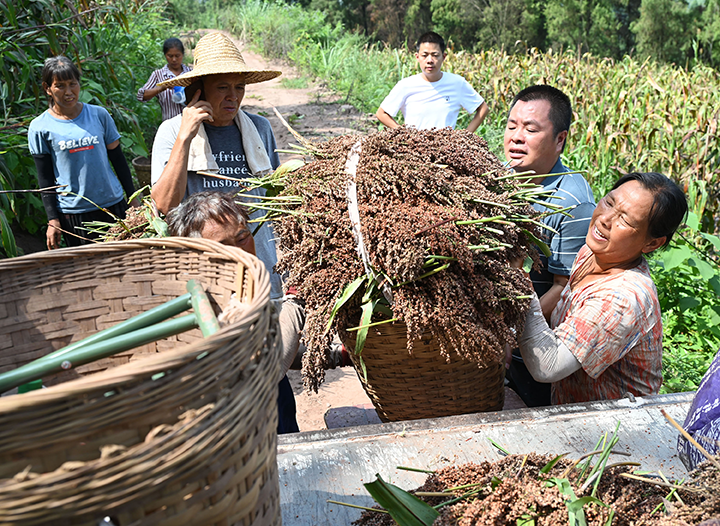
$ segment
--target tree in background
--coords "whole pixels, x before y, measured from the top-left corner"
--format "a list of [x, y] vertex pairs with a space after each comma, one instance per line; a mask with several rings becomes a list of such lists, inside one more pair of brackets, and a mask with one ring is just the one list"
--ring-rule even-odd
[[407, 38], [405, 32], [405, 16], [408, 6], [408, 0], [372, 0], [370, 8], [370, 19], [373, 30], [372, 33], [375, 38], [394, 48], [402, 47], [406, 44]]
[[466, 3], [465, 0], [432, 0], [431, 5], [431, 13], [435, 31], [440, 34], [447, 40], [452, 40], [453, 44], [461, 48], [472, 49], [474, 45], [475, 34], [478, 27], [479, 20], [473, 18], [467, 15]]
[[478, 50], [493, 48], [503, 48], [511, 52], [515, 49], [518, 43], [524, 44], [518, 48], [523, 51], [528, 47], [543, 48], [545, 44], [544, 15], [544, 0], [432, 0], [431, 9], [435, 30], [454, 42], [459, 48]]
[[620, 24], [618, 32], [618, 37], [621, 43], [619, 51], [621, 54], [614, 58], [621, 58], [625, 55], [633, 55], [635, 48], [635, 35], [631, 30], [631, 24], [640, 17], [640, 10], [641, 0], [620, 0], [615, 3], [614, 9], [617, 19]]
[[702, 28], [700, 32], [701, 56], [706, 62], [716, 67], [720, 66], [720, 0], [708, 0], [706, 4], [700, 8], [702, 12], [700, 19]]
[[405, 35], [408, 46], [413, 47], [420, 36], [428, 31], [433, 30], [433, 23], [431, 7], [431, 0], [410, 0], [408, 4], [407, 11], [405, 15]]
[[[517, 49], [523, 53], [527, 47], [544, 48], [546, 35], [544, 30], [545, 20], [545, 0], [503, 0], [499, 1], [483, 0], [474, 0], [468, 4], [475, 7], [480, 14], [480, 26], [476, 34], [478, 47], [486, 48], [503, 48], [509, 52]], [[523, 46], [517, 47], [518, 42], [525, 44]]]
[[626, 51], [626, 46], [620, 37], [621, 22], [617, 17], [621, 11], [617, 1], [611, 0], [590, 1], [586, 0], [548, 0], [545, 12], [547, 22], [548, 46], [555, 48], [567, 48], [576, 50], [580, 54], [590, 52], [596, 55], [620, 58]]
[[311, 0], [300, 4], [305, 7], [325, 13], [327, 21], [333, 25], [341, 24], [347, 29], [354, 31], [360, 31], [366, 36], [370, 36], [373, 31], [370, 20], [370, 15], [369, 11], [371, 4], [371, 0], [344, 0], [341, 2], [337, 0]]
[[637, 52], [642, 57], [651, 57], [661, 61], [673, 62], [683, 67], [690, 56], [692, 44], [694, 21], [693, 13], [686, 2], [682, 0], [642, 0], [639, 18], [631, 26], [631, 30], [636, 34]]

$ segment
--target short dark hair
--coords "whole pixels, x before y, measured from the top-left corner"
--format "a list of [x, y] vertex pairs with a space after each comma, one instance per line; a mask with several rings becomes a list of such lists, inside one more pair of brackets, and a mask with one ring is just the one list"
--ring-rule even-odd
[[445, 53], [446, 45], [444, 39], [438, 34], [434, 32], [426, 32], [417, 39], [416, 46], [416, 51], [419, 52], [420, 47], [422, 43], [431, 43], [439, 45], [442, 53]]
[[211, 221], [219, 223], [235, 220], [241, 225], [246, 225], [250, 218], [246, 209], [235, 197], [232, 193], [207, 191], [193, 194], [188, 197], [176, 207], [169, 211], [166, 217], [169, 233], [174, 236], [202, 238], [202, 232], [206, 222]]
[[623, 176], [614, 184], [611, 191], [630, 181], [637, 181], [646, 189], [652, 193], [654, 197], [648, 220], [649, 235], [653, 238], [667, 237], [662, 247], [668, 246], [673, 235], [682, 223], [688, 211], [688, 206], [685, 194], [677, 184], [665, 175], [657, 172], [632, 172]]
[[55, 79], [62, 81], [74, 80], [79, 81], [81, 76], [80, 72], [76, 65], [69, 59], [63, 55], [59, 55], [45, 60], [41, 76], [43, 85], [48, 87], [52, 85]]
[[516, 95], [511, 104], [509, 113], [518, 101], [527, 102], [537, 100], [545, 100], [549, 102], [551, 107], [549, 118], [553, 125], [553, 131], [555, 136], [564, 131], [569, 131], [570, 126], [572, 119], [572, 108], [570, 100], [568, 96], [560, 90], [550, 85], [533, 85], [522, 90]]
[[163, 55], [167, 54], [171, 49], [177, 49], [184, 55], [185, 49], [184, 51], [184, 46], [181, 40], [177, 38], [173, 37], [165, 40], [163, 44]]

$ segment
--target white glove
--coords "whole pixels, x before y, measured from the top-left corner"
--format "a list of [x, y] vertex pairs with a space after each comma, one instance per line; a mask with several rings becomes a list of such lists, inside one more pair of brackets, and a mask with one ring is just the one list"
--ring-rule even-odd
[[534, 295], [527, 315], [524, 332], [518, 342], [523, 360], [528, 370], [536, 381], [544, 383], [556, 382], [578, 371], [582, 366], [565, 344], [557, 338], [554, 331], [550, 329], [544, 316], [538, 297]]

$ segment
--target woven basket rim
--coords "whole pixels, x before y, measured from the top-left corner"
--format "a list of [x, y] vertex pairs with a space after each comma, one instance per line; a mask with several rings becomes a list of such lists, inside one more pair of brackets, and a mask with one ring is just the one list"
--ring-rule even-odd
[[12, 411], [58, 399], [96, 391], [101, 388], [110, 390], [124, 383], [135, 381], [138, 376], [146, 377], [151, 373], [162, 372], [181, 365], [203, 352], [212, 352], [219, 340], [233, 339], [238, 330], [258, 317], [259, 313], [269, 302], [270, 280], [264, 265], [258, 258], [238, 248], [224, 245], [217, 242], [198, 238], [169, 237], [119, 241], [54, 250], [0, 261], [0, 271], [15, 270], [28, 270], [82, 256], [120, 253], [140, 248], [187, 248], [216, 256], [229, 258], [245, 265], [247, 269], [256, 272], [255, 293], [246, 310], [230, 324], [211, 336], [155, 355], [145, 356], [107, 370], [71, 380], [47, 388], [27, 392], [20, 396], [10, 396], [0, 397], [0, 412]]
[[201, 238], [163, 237], [161, 238], [147, 238], [143, 239], [102, 242], [76, 247], [71, 247], [33, 253], [17, 257], [0, 260], [0, 271], [9, 270], [32, 269], [43, 265], [74, 258], [80, 256], [87, 256], [96, 254], [125, 252], [137, 248], [151, 248], [155, 247], [164, 248], [187, 248], [216, 254], [220, 256], [260, 261], [258, 258], [238, 248], [222, 244], [218, 242]]

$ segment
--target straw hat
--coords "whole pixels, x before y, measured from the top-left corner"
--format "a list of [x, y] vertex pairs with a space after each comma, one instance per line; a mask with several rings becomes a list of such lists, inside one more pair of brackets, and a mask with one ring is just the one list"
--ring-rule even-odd
[[280, 75], [281, 71], [260, 71], [249, 68], [246, 64], [239, 50], [229, 38], [223, 34], [218, 32], [205, 35], [198, 42], [193, 52], [194, 58], [193, 70], [166, 81], [158, 83], [158, 87], [188, 86], [201, 77], [216, 74], [239, 73], [244, 74], [246, 84], [268, 81]]

